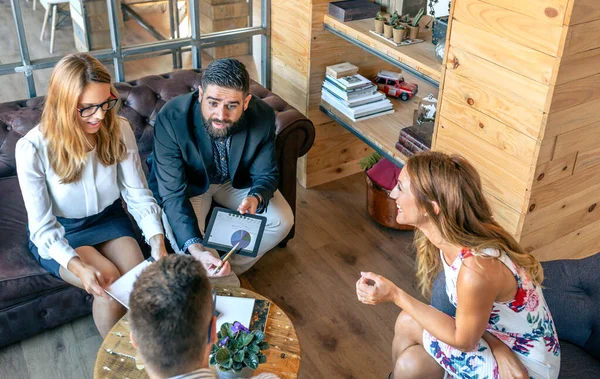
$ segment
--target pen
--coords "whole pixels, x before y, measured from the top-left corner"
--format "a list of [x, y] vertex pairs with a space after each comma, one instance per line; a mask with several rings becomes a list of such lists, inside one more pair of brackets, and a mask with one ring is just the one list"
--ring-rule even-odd
[[239, 245], [240, 243], [238, 242], [225, 256], [222, 260], [222, 261], [215, 269], [212, 273], [211, 276], [213, 276], [218, 273], [219, 273], [222, 268], [227, 261], [230, 257], [235, 251]]

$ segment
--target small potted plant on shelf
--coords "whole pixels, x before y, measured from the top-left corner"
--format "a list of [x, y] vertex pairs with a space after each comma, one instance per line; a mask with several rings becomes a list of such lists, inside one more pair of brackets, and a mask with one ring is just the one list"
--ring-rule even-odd
[[383, 34], [383, 30], [384, 26], [385, 18], [381, 13], [382, 12], [378, 12], [376, 15], [375, 20], [375, 32], [379, 34]]
[[388, 21], [387, 21], [384, 22], [384, 27], [383, 25], [384, 31], [384, 37], [388, 38], [392, 38], [393, 32], [393, 26], [389, 19]]
[[410, 25], [409, 26], [409, 38], [411, 39], [415, 39], [418, 37], [419, 27], [419, 23], [424, 14], [424, 8], [421, 8], [413, 19]]
[[266, 362], [266, 355], [261, 352], [269, 348], [269, 344], [265, 340], [265, 335], [262, 331], [256, 330], [251, 331], [243, 325], [237, 321], [233, 323], [224, 323], [217, 334], [218, 336], [218, 342], [213, 345], [210, 358], [210, 364], [217, 367], [218, 377], [222, 379], [239, 378], [251, 378], [254, 374], [254, 370], [258, 368], [259, 364]]

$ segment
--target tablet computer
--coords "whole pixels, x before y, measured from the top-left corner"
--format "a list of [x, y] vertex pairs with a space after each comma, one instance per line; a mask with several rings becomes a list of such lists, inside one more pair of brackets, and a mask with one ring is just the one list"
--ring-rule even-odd
[[254, 257], [258, 256], [258, 251], [265, 227], [266, 223], [266, 217], [246, 213], [242, 215], [238, 212], [226, 208], [214, 207], [209, 223], [206, 229], [203, 241], [203, 246], [228, 251], [234, 246], [239, 243], [236, 254]]

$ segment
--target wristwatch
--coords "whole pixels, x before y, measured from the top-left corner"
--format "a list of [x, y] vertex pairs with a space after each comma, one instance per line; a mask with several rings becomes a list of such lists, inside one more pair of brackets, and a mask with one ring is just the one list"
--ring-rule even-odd
[[262, 196], [257, 193], [254, 193], [250, 195], [254, 197], [258, 200], [257, 213], [259, 213], [262, 211], [263, 207], [263, 203]]

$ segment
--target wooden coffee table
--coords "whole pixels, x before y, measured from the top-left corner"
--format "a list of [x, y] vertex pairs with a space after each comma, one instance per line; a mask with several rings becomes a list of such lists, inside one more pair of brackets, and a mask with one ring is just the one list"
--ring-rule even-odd
[[[274, 373], [283, 379], [298, 378], [301, 356], [301, 349], [294, 326], [289, 318], [274, 302], [252, 291], [243, 288], [215, 287], [218, 294], [267, 300], [271, 301], [270, 308], [265, 330], [266, 340], [271, 346], [265, 353], [267, 357], [267, 363], [261, 364], [254, 374], [266, 372]], [[97, 354], [94, 370], [94, 379], [124, 378], [135, 379], [149, 378], [145, 370], [136, 368], [136, 351], [133, 347], [129, 337], [130, 331], [127, 316], [124, 316], [111, 330], [104, 340]]]

